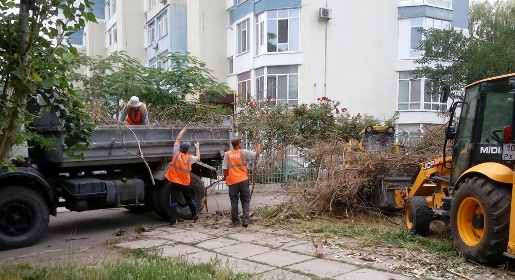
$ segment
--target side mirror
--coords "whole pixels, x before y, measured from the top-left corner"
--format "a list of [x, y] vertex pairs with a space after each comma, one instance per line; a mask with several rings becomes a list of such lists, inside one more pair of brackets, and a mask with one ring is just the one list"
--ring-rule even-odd
[[440, 92], [440, 103], [446, 103], [448, 99], [450, 91], [450, 89], [449, 85], [445, 85], [441, 87]]
[[455, 139], [456, 135], [456, 127], [454, 126], [449, 126], [451, 127], [447, 127], [445, 133], [446, 139]]

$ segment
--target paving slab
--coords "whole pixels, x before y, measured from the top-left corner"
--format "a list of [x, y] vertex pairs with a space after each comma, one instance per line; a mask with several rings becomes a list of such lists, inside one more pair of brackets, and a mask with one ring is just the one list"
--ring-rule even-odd
[[150, 239], [148, 240], [140, 240], [129, 242], [116, 244], [115, 246], [118, 247], [132, 249], [143, 249], [154, 248], [162, 246], [168, 244], [173, 244], [173, 242], [169, 240], [163, 239], [156, 239], [154, 240]]
[[[313, 274], [321, 278], [326, 277], [334, 277], [358, 269], [357, 266], [347, 264], [334, 261], [322, 259], [315, 259], [311, 260], [286, 267], [288, 269], [300, 271], [304, 273], [308, 273]], [[374, 279], [372, 278], [365, 278], [368, 279]]]
[[239, 243], [239, 241], [231, 239], [219, 237], [219, 238], [212, 239], [200, 242], [201, 243], [196, 244], [196, 246], [208, 249], [211, 249], [224, 247], [232, 245]]
[[252, 242], [261, 238], [262, 238], [262, 235], [258, 232], [250, 232], [252, 233], [246, 232], [235, 232], [237, 233], [228, 234], [226, 237], [237, 240], [243, 242]]
[[174, 244], [176, 245], [169, 246], [165, 246], [161, 247], [161, 256], [164, 257], [177, 257], [199, 252], [204, 250], [192, 246], [181, 244]]
[[294, 246], [290, 246], [286, 248], [283, 249], [286, 250], [294, 252], [302, 253], [307, 255], [314, 256], [316, 255], [316, 249], [312, 242], [305, 242], [307, 243], [302, 243]]
[[277, 268], [276, 266], [273, 266], [262, 264], [257, 263], [245, 260], [233, 258], [230, 258], [229, 268], [235, 272], [246, 273], [256, 274], [264, 272], [273, 270]]
[[301, 254], [294, 253], [280, 250], [276, 250], [268, 252], [261, 254], [257, 255], [247, 258], [250, 260], [259, 262], [280, 267], [282, 267], [309, 260], [313, 259], [313, 257]]
[[405, 276], [386, 272], [374, 270], [366, 268], [362, 268], [364, 269], [359, 269], [334, 277], [335, 280], [362, 280], [366, 279], [383, 280], [410, 280], [413, 278]]
[[295, 242], [296, 240], [295, 239], [281, 236], [277, 236], [270, 234], [266, 234], [260, 238], [253, 241], [251, 242], [257, 244], [266, 246], [274, 248], [281, 248], [298, 245], [299, 244]]
[[190, 244], [194, 244], [210, 239], [215, 238], [210, 235], [193, 231], [185, 230], [181, 231], [176, 231], [159, 235], [160, 238], [167, 239], [177, 242], [181, 243]]
[[253, 279], [258, 280], [311, 280], [312, 278], [308, 276], [295, 273], [287, 271], [280, 269], [276, 269], [274, 270], [268, 271], [254, 276]]
[[242, 259], [245, 258], [271, 251], [272, 249], [264, 246], [256, 245], [248, 243], [242, 243], [229, 246], [218, 248], [213, 249], [215, 252], [227, 255], [233, 257]]

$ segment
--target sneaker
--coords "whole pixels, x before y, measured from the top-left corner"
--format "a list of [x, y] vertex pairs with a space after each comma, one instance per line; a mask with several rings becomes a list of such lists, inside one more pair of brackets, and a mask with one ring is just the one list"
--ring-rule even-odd
[[240, 223], [238, 222], [233, 222], [231, 223], [232, 227], [239, 227], [240, 225]]
[[247, 222], [243, 222], [242, 225], [244, 227], [248, 227], [249, 223]]
[[177, 225], [177, 223], [175, 222], [171, 223], [168, 225], [171, 227], [176, 227]]
[[193, 222], [194, 223], [198, 222], [200, 219], [200, 218], [198, 215], [194, 217]]

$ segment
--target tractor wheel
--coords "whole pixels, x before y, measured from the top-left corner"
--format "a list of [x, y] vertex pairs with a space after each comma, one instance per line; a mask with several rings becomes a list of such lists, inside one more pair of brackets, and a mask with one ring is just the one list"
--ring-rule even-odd
[[421, 196], [415, 196], [406, 201], [405, 206], [405, 223], [408, 230], [422, 236], [427, 236], [430, 227], [430, 223], [432, 219], [431, 213], [425, 198]]
[[452, 203], [451, 210], [451, 234], [455, 248], [462, 253], [469, 259], [479, 263], [488, 264], [493, 264], [502, 261], [504, 252], [506, 251], [509, 235], [511, 188], [501, 184], [496, 183], [484, 177], [472, 177], [459, 184], [459, 188]]
[[39, 194], [31, 189], [20, 186], [9, 186], [0, 188], [0, 249], [10, 249], [30, 246], [36, 243], [44, 234], [48, 228], [49, 220], [49, 210], [47, 204]]
[[[170, 184], [167, 180], [163, 184], [158, 187], [157, 192], [157, 203], [158, 209], [157, 213], [162, 217], [169, 220], [170, 214]], [[197, 211], [204, 194], [204, 187], [203, 182], [200, 177], [199, 177], [191, 173], [191, 180], [189, 188], [192, 198], [195, 202], [197, 206]], [[194, 218], [190, 210], [188, 204], [180, 192], [178, 200], [177, 217], [182, 219], [189, 220]]]

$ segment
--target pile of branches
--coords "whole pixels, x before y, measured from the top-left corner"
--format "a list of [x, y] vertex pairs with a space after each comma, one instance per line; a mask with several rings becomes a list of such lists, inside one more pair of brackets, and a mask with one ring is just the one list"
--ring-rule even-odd
[[[444, 125], [429, 128], [425, 132], [423, 138], [412, 140], [404, 145], [405, 151], [400, 153], [393, 152], [393, 147], [382, 150], [361, 150], [355, 145], [344, 142], [322, 143], [308, 151], [307, 157], [317, 160], [319, 164], [318, 175], [315, 182], [308, 186], [302, 194], [305, 199], [305, 209], [314, 213], [330, 213], [336, 216], [350, 216], [355, 213], [366, 211], [379, 211], [371, 206], [370, 201], [371, 191], [376, 182], [377, 177], [381, 175], [395, 177], [411, 177], [417, 174], [420, 163], [443, 156]], [[451, 155], [449, 148], [445, 154]], [[447, 149], [453, 145], [449, 144]]]
[[[160, 106], [153, 106], [151, 105], [147, 106], [149, 122], [150, 125], [167, 125], [182, 126], [188, 124], [219, 124], [230, 117], [226, 110], [219, 110], [219, 113], [216, 108], [217, 107], [205, 104], [185, 103], [183, 104], [171, 105], [164, 108]], [[109, 113], [100, 106], [92, 104], [89, 107], [90, 116], [93, 123], [97, 125], [114, 125], [118, 124], [118, 115]]]

